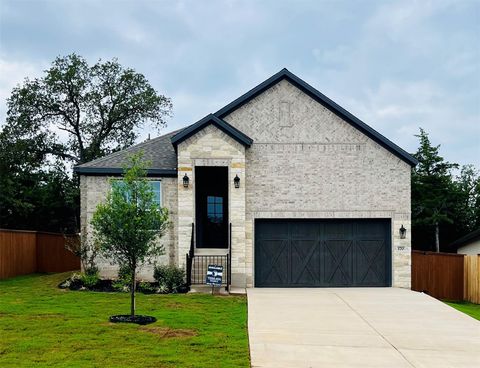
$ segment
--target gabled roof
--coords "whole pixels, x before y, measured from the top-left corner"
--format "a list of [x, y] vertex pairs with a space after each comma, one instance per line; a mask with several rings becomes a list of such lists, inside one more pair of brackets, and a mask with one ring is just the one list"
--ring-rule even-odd
[[285, 68], [280, 71], [243, 95], [216, 112], [215, 116], [222, 119], [231, 113], [276, 84], [285, 79], [344, 120], [395, 155], [410, 165], [415, 166], [418, 162], [414, 157], [379, 133], [349, 112], [327, 97], [310, 85], [289, 71]]
[[478, 228], [478, 229], [458, 239], [452, 243], [451, 242], [450, 247], [454, 248], [458, 248], [462, 246], [467, 245], [478, 240], [480, 240], [480, 228]]
[[147, 170], [148, 175], [167, 176], [176, 176], [177, 170], [177, 157], [173, 147], [170, 141], [172, 137], [182, 130], [178, 130], [153, 139], [151, 139], [125, 149], [75, 167], [74, 171], [80, 174], [91, 175], [118, 175], [123, 174], [123, 167], [126, 163], [129, 155], [142, 151], [144, 155], [144, 159], [151, 161], [152, 167]]
[[144, 151], [144, 157], [152, 162], [152, 166], [148, 171], [148, 175], [165, 176], [175, 176], [177, 171], [177, 156], [175, 150], [177, 145], [209, 124], [213, 124], [234, 139], [247, 147], [253, 143], [252, 139], [226, 122], [223, 118], [242, 106], [246, 104], [266, 90], [285, 79], [331, 111], [389, 151], [412, 166], [415, 166], [418, 162], [415, 158], [369, 126], [301, 79], [284, 68], [279, 72], [216, 112], [185, 128], [141, 143], [126, 149], [75, 167], [74, 171], [81, 174], [90, 175], [119, 175], [123, 173], [123, 166], [126, 162], [129, 154]]
[[235, 140], [240, 143], [247, 147], [249, 147], [254, 141], [246, 135], [223, 120], [219, 118], [212, 114], [210, 114], [176, 134], [171, 138], [171, 143], [176, 147], [177, 145], [206, 127], [211, 124], [215, 126], [221, 130]]

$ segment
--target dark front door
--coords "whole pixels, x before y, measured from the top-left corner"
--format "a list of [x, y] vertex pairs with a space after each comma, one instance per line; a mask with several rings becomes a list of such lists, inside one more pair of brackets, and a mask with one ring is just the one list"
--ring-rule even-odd
[[256, 220], [255, 225], [255, 287], [307, 287], [311, 286], [326, 287], [367, 286], [390, 286], [391, 279], [390, 221], [373, 219], [350, 220]]
[[228, 248], [228, 167], [195, 167], [195, 195], [196, 217], [196, 244], [197, 248]]

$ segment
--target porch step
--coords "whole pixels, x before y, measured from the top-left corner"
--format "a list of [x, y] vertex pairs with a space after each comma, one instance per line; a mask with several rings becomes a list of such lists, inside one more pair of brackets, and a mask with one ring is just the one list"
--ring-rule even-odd
[[[193, 293], [210, 294], [212, 293], [212, 287], [207, 285], [191, 285], [189, 293]], [[224, 285], [221, 286], [223, 287], [215, 287], [214, 290], [214, 295], [229, 295], [229, 292], [226, 290]]]

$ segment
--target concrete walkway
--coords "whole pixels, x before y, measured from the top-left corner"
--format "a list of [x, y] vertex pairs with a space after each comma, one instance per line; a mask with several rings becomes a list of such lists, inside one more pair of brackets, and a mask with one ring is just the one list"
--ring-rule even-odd
[[426, 295], [408, 290], [392, 288], [299, 289], [259, 289], [247, 289], [248, 299], [248, 325], [252, 367], [380, 367], [384, 368], [405, 367], [480, 367], [480, 322]]

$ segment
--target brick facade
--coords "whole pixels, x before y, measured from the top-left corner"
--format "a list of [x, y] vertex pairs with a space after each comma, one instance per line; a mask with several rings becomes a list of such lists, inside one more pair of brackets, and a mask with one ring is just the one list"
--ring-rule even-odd
[[[96, 208], [99, 203], [105, 200], [107, 194], [110, 189], [110, 180], [119, 178], [114, 178], [103, 176], [90, 176], [80, 175], [81, 205], [81, 221], [82, 233], [86, 233], [90, 240], [92, 237], [92, 230], [90, 223]], [[150, 180], [161, 181], [162, 201], [162, 205], [168, 209], [170, 221], [169, 227], [161, 241], [165, 249], [165, 254], [154, 260], [157, 264], [175, 264], [177, 255], [175, 246], [176, 242], [177, 204], [177, 198], [176, 194], [177, 182], [176, 178], [152, 178]], [[105, 259], [99, 258], [97, 262], [100, 269], [100, 273], [102, 277], [116, 277], [118, 268]], [[139, 270], [138, 278], [151, 280], [153, 273], [153, 265], [146, 265]]]
[[[254, 286], [254, 220], [264, 218], [387, 218], [391, 220], [392, 236], [392, 284], [399, 287], [410, 288], [410, 166], [285, 80], [283, 80], [222, 119], [253, 139], [253, 146], [246, 148], [211, 124], [178, 145], [178, 178], [161, 178], [163, 200], [171, 215], [172, 226], [163, 240], [168, 254], [158, 261], [184, 265], [191, 238], [191, 225], [195, 220], [194, 194], [195, 190], [194, 166], [227, 166], [229, 170], [229, 220], [232, 224], [232, 278], [234, 286]], [[81, 197], [82, 226], [88, 223], [98, 202], [103, 199], [108, 188], [108, 178], [99, 176], [81, 176]], [[398, 230], [402, 224], [407, 228], [407, 239], [399, 239]], [[190, 178], [190, 187], [184, 189], [182, 179], [186, 172]], [[240, 188], [234, 188], [233, 179], [237, 175], [242, 179]], [[105, 261], [101, 266], [105, 273], [114, 271]], [[146, 277], [151, 270], [147, 268], [143, 271]]]
[[246, 152], [246, 240], [245, 245], [247, 286], [253, 286], [253, 257], [254, 219], [265, 218], [387, 218], [392, 220], [393, 271], [392, 280], [394, 286], [410, 287], [410, 231], [405, 239], [399, 239], [398, 230], [402, 224], [410, 230], [410, 166], [366, 136], [288, 82], [283, 80], [223, 119], [253, 139], [254, 143]]

